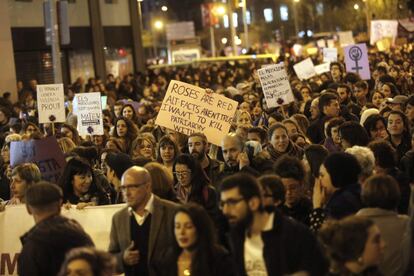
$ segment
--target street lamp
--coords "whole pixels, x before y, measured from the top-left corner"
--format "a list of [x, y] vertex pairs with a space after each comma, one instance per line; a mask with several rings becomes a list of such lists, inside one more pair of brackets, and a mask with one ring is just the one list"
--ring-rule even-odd
[[163, 21], [159, 20], [156, 20], [154, 23], [154, 25], [155, 29], [159, 30], [163, 29], [164, 25]]
[[164, 6], [161, 7], [161, 9], [163, 12], [167, 12], [168, 11], [168, 7], [164, 5]]
[[357, 4], [353, 4], [355, 5], [353, 6], [355, 10], [358, 10], [359, 9], [359, 5], [356, 3]]

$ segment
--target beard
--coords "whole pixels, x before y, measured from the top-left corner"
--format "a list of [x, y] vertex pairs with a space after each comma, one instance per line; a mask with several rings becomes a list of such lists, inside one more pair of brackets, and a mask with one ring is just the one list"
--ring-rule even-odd
[[239, 220], [232, 223], [229, 222], [230, 227], [234, 229], [243, 230], [248, 229], [251, 225], [253, 221], [253, 212], [248, 208], [245, 216]]
[[204, 157], [205, 153], [204, 155], [204, 152], [201, 152], [193, 151], [191, 154], [193, 157], [199, 161], [202, 161]]

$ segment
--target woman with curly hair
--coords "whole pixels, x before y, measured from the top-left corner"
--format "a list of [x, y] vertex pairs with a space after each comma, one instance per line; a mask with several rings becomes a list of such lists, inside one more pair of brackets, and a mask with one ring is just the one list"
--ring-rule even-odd
[[130, 152], [132, 147], [132, 143], [136, 138], [138, 135], [138, 129], [136, 125], [130, 120], [124, 117], [120, 117], [116, 119], [115, 123], [115, 127], [113, 135], [113, 137], [117, 138], [121, 138], [125, 143], [126, 148], [126, 152]]

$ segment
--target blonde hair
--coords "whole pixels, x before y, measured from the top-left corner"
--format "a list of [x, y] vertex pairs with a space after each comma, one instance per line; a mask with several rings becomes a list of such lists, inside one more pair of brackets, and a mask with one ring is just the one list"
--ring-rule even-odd
[[62, 137], [57, 140], [58, 144], [61, 149], [63, 153], [68, 153], [73, 150], [76, 146], [76, 145], [73, 141], [73, 140], [67, 137]]

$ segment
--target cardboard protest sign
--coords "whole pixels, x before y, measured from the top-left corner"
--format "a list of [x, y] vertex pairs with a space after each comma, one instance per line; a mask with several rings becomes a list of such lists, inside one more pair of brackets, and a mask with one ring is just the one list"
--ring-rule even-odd
[[176, 131], [188, 135], [197, 132], [205, 133], [208, 141], [216, 145], [220, 145], [222, 139], [228, 132], [232, 123], [238, 104], [237, 102], [220, 95], [212, 93], [210, 94], [205, 92], [205, 89], [179, 81], [172, 80], [169, 85], [160, 110], [156, 119], [156, 124]]
[[65, 122], [66, 116], [65, 112], [64, 99], [64, 91], [63, 84], [51, 84], [47, 85], [37, 85], [37, 103], [39, 118], [39, 123], [61, 122]]
[[258, 70], [258, 75], [262, 86], [263, 92], [268, 108], [276, 107], [287, 104], [294, 101], [294, 97], [292, 92], [287, 74], [283, 62], [282, 64], [278, 64], [267, 66]]
[[386, 51], [390, 50], [392, 43], [392, 38], [384, 38], [380, 40], [379, 39], [376, 43], [376, 46], [379, 51]]
[[296, 73], [299, 79], [304, 80], [308, 79], [316, 75], [316, 72], [314, 68], [313, 62], [312, 62], [311, 58], [308, 58], [298, 63], [293, 66]]
[[101, 96], [100, 92], [93, 92], [91, 93], [80, 93], [75, 95], [74, 101], [74, 112], [77, 116], [78, 120], [77, 128], [80, 135], [104, 135], [103, 124], [103, 120], [101, 103]]
[[346, 72], [353, 72], [359, 74], [362, 79], [366, 80], [370, 79], [370, 71], [368, 58], [368, 54], [366, 44], [363, 43], [354, 45], [347, 46], [344, 50], [345, 54]]
[[378, 41], [384, 38], [388, 37], [392, 38], [392, 45], [394, 45], [398, 32], [398, 21], [396, 20], [372, 20], [371, 23], [370, 44], [373, 45]]
[[335, 62], [337, 61], [338, 53], [338, 49], [336, 48], [324, 48], [323, 51], [323, 61], [324, 63], [329, 62]]
[[346, 46], [355, 44], [355, 42], [353, 36], [352, 31], [346, 31], [344, 32], [338, 32], [338, 34], [341, 48]]
[[328, 62], [324, 63], [323, 63], [315, 66], [315, 70], [318, 75], [319, 75], [326, 72], [330, 72], [330, 63]]
[[42, 179], [54, 183], [58, 183], [65, 165], [65, 159], [54, 135], [49, 137], [38, 140], [21, 141], [11, 142], [10, 151], [10, 163], [12, 167], [14, 167], [20, 164], [30, 162], [35, 163], [39, 168], [42, 175]]
[[320, 48], [325, 48], [326, 47], [326, 43], [324, 39], [321, 39], [317, 40], [317, 46]]

